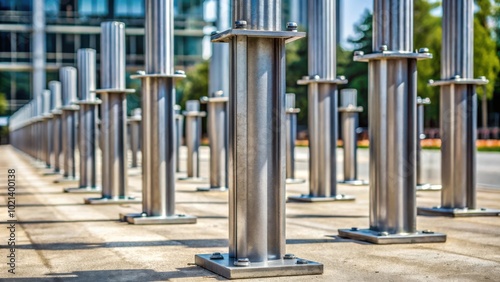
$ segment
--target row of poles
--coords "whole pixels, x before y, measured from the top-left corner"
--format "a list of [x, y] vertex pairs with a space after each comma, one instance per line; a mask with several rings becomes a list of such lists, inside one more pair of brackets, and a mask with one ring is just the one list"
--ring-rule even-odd
[[[185, 123], [188, 152], [187, 179], [199, 178], [199, 144], [201, 111], [199, 101], [190, 101], [183, 116], [175, 104], [174, 81], [185, 77], [184, 72], [174, 71], [173, 40], [173, 0], [146, 0], [145, 32], [146, 48], [145, 70], [131, 77], [142, 82], [142, 113], [140, 130], [132, 128], [138, 117], [129, 120], [132, 131], [140, 132], [141, 140], [134, 139], [131, 144], [141, 143], [142, 161], [142, 200], [127, 194], [127, 133], [126, 94], [134, 91], [125, 87], [125, 25], [116, 21], [101, 24], [101, 90], [95, 87], [95, 50], [85, 49], [78, 52], [78, 72], [72, 67], [61, 67], [60, 82], [50, 82], [48, 91], [14, 114], [10, 124], [13, 146], [48, 164], [51, 154], [63, 154], [64, 166], [55, 157], [54, 172], [64, 171], [62, 180], [75, 180], [75, 112], [79, 112], [80, 187], [71, 190], [100, 192], [102, 197], [85, 199], [86, 204], [142, 202], [142, 208], [137, 214], [120, 214], [121, 220], [134, 224], [173, 224], [196, 223], [196, 217], [175, 212], [175, 172], [179, 171], [178, 154], [180, 124]], [[210, 93], [200, 101], [207, 104], [211, 158], [210, 186], [201, 190], [229, 190], [229, 252], [195, 255], [196, 264], [228, 278], [318, 274], [323, 273], [323, 265], [285, 252], [285, 181], [297, 182], [294, 172], [293, 156], [296, 131], [296, 110], [293, 96], [285, 94], [285, 44], [307, 36], [292, 22], [281, 28], [281, 0], [234, 0], [232, 25], [229, 19], [229, 0], [219, 0], [219, 31], [211, 36], [215, 46], [211, 63]], [[369, 72], [370, 204], [369, 228], [339, 229], [339, 236], [381, 244], [445, 242], [446, 234], [417, 229], [416, 185], [425, 186], [418, 164], [421, 149], [419, 141], [423, 134], [423, 107], [431, 101], [416, 96], [417, 60], [432, 59], [428, 49], [413, 50], [413, 0], [374, 0], [373, 54], [355, 53], [354, 60], [368, 63]], [[476, 105], [475, 85], [486, 84], [487, 79], [472, 79], [473, 0], [443, 0], [443, 68], [441, 80], [429, 84], [441, 87], [442, 175], [441, 207], [418, 208], [418, 214], [437, 214], [457, 216], [498, 215], [499, 211], [477, 208], [475, 155]], [[309, 63], [308, 74], [297, 83], [308, 86], [309, 138], [309, 193], [289, 199], [308, 202], [350, 200], [355, 198], [337, 193], [336, 169], [337, 113], [341, 113], [344, 147], [344, 183], [363, 184], [356, 174], [356, 131], [357, 115], [362, 109], [356, 105], [356, 92], [345, 89], [341, 94], [341, 108], [337, 106], [338, 86], [348, 82], [346, 77], [336, 75], [336, 1], [312, 0], [308, 2], [309, 23], [308, 28]], [[96, 185], [97, 110], [100, 106], [101, 188]]]

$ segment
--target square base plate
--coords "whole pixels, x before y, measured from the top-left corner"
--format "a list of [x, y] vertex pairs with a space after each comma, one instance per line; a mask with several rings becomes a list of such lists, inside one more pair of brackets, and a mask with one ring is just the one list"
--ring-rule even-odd
[[434, 207], [430, 208], [422, 207], [417, 207], [417, 214], [420, 215], [438, 216], [461, 217], [486, 216], [500, 216], [500, 210], [489, 209], [485, 208], [475, 209], [456, 209], [450, 208]]
[[286, 180], [286, 184], [301, 184], [306, 182], [306, 180], [305, 179], [291, 178], [287, 178]]
[[234, 266], [234, 259], [228, 257], [228, 254], [222, 254], [223, 259], [215, 260], [210, 260], [211, 254], [199, 254], [194, 256], [196, 265], [200, 266], [210, 271], [229, 279], [251, 278], [268, 277], [288, 276], [307, 275], [318, 275], [323, 273], [323, 264], [311, 261], [307, 261], [307, 264], [297, 264], [297, 259], [288, 259], [270, 260], [266, 262], [256, 263], [252, 263], [248, 266]]
[[142, 200], [134, 197], [121, 197], [119, 198], [85, 198], [84, 201], [85, 204], [95, 204], [99, 205], [114, 204], [127, 204], [142, 203]]
[[339, 194], [339, 195], [327, 197], [317, 197], [304, 194], [300, 195], [302, 196], [294, 196], [288, 197], [289, 202], [290, 201], [301, 202], [322, 202], [343, 201], [354, 201], [355, 197], [354, 196], [346, 195]]
[[63, 191], [67, 193], [101, 193], [102, 191], [100, 187], [75, 187], [73, 188], [64, 188]]
[[130, 224], [142, 225], [165, 224], [196, 224], [197, 218], [193, 216], [182, 214], [178, 214], [171, 216], [143, 216], [139, 213], [120, 214], [120, 220], [126, 222]]
[[62, 178], [54, 180], [53, 183], [59, 183], [72, 182], [79, 181], [79, 178], [77, 177], [62, 177]]
[[197, 191], [204, 192], [224, 192], [228, 190], [228, 188], [226, 187], [199, 187], [198, 186]]
[[381, 232], [375, 231], [368, 229], [361, 229], [357, 230], [349, 229], [339, 229], [338, 232], [340, 237], [369, 242], [376, 244], [397, 244], [420, 243], [437, 243], [446, 241], [446, 234], [429, 231], [417, 231], [417, 233], [411, 234], [381, 234]]
[[353, 180], [348, 180], [340, 181], [337, 183], [343, 184], [356, 186], [369, 185], [369, 182], [365, 180], [360, 180], [357, 179]]
[[418, 191], [439, 191], [443, 188], [442, 187], [441, 185], [421, 184], [417, 184], [416, 189]]

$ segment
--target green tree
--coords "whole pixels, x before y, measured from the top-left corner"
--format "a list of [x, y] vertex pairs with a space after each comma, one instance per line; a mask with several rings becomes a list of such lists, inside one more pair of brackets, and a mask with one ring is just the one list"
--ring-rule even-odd
[[304, 85], [298, 85], [297, 81], [303, 77], [308, 75], [308, 64], [307, 43], [307, 39], [304, 38], [287, 44], [286, 49], [286, 93], [294, 93], [296, 96], [296, 107], [302, 109], [298, 115], [298, 124], [303, 125], [307, 125], [308, 109], [308, 94], [307, 96], [308, 87]]
[[0, 93], [0, 116], [3, 115], [7, 114], [8, 108], [8, 102], [5, 95], [6, 94]]
[[178, 80], [177, 85], [178, 97], [180, 97], [179, 104], [183, 107], [188, 100], [199, 100], [203, 96], [208, 96], [208, 83], [209, 65], [209, 61], [203, 61], [202, 63], [198, 64], [187, 70], [186, 74], [186, 78]]

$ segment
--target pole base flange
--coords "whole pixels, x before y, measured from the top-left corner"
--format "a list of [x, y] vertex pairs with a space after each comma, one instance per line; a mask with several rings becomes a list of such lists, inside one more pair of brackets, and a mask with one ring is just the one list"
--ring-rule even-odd
[[81, 187], [65, 188], [62, 190], [66, 193], [101, 193], [102, 191], [100, 187], [92, 187], [88, 186], [90, 187]]
[[84, 203], [87, 204], [105, 205], [110, 204], [127, 204], [142, 203], [142, 200], [134, 197], [130, 197], [126, 196], [127, 197], [107, 198], [88, 198], [84, 199]]
[[337, 182], [340, 184], [344, 184], [348, 185], [357, 186], [369, 185], [369, 182], [365, 180], [361, 180], [356, 179], [352, 180], [347, 180]]
[[301, 202], [322, 202], [343, 201], [354, 201], [355, 197], [353, 196], [340, 194], [335, 196], [324, 197], [316, 196], [312, 196], [307, 194], [303, 194], [299, 196], [292, 196], [288, 197], [289, 202], [290, 201]]
[[72, 182], [79, 181], [79, 177], [62, 177], [64, 178], [57, 179], [52, 182], [54, 183], [61, 183]]
[[441, 185], [421, 184], [417, 184], [416, 189], [418, 191], [439, 191], [443, 188], [442, 187]]
[[222, 187], [199, 187], [198, 186], [197, 191], [204, 192], [224, 192], [228, 190], [228, 187], [224, 187], [220, 186]]
[[124, 222], [128, 222], [130, 224], [142, 225], [167, 224], [194, 224], [197, 222], [197, 218], [194, 216], [182, 214], [177, 214], [170, 216], [145, 216], [141, 213], [130, 213], [128, 214], [120, 214], [120, 220]]
[[306, 180], [305, 179], [291, 178], [287, 178], [286, 180], [286, 184], [301, 184], [306, 182]]
[[339, 236], [343, 238], [347, 238], [355, 240], [364, 241], [376, 244], [399, 244], [422, 243], [438, 243], [446, 241], [446, 234], [425, 230], [427, 231], [417, 231], [417, 233], [411, 234], [387, 234], [387, 232], [383, 232], [375, 231], [368, 229], [356, 229], [352, 228], [350, 229], [338, 229]]
[[436, 207], [429, 208], [423, 207], [417, 207], [417, 215], [439, 216], [458, 217], [463, 217], [486, 216], [500, 216], [500, 210], [488, 209], [487, 208], [471, 209], [466, 208], [464, 209]]
[[298, 258], [289, 259], [269, 260], [267, 262], [251, 263], [247, 266], [234, 266], [234, 258], [229, 258], [228, 253], [219, 255], [223, 258], [215, 259], [210, 259], [211, 254], [201, 254], [195, 255], [195, 264], [228, 279], [256, 278], [267, 277], [291, 276], [306, 275], [319, 275], [323, 273], [323, 264]]

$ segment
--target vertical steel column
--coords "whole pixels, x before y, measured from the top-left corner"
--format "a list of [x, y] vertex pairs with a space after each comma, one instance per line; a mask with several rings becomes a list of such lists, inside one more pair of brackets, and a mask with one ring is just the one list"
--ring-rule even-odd
[[33, 76], [33, 80], [32, 92], [35, 97], [41, 96], [42, 92], [45, 87], [46, 80], [45, 69], [45, 52], [46, 48], [45, 39], [45, 0], [33, 0], [32, 12], [32, 42], [31, 46], [32, 52]]
[[341, 114], [342, 136], [343, 145], [344, 167], [343, 165], [344, 173], [344, 180], [339, 183], [354, 185], [364, 185], [368, 184], [367, 181], [359, 180], [357, 177], [357, 132], [356, 132], [358, 125], [358, 113], [363, 111], [363, 107], [357, 107], [357, 89], [343, 89], [341, 92], [341, 107], [339, 111]]
[[[228, 127], [227, 110], [228, 98], [222, 91], [218, 91], [211, 94], [210, 97], [202, 97], [201, 102], [207, 104], [207, 109], [208, 115], [207, 126], [210, 148], [210, 187], [206, 187], [198, 188], [198, 191], [226, 191], [228, 183], [227, 156], [228, 137], [227, 133]], [[217, 45], [224, 45], [222, 44], [214, 44]]]
[[429, 98], [425, 98], [417, 97], [417, 140], [416, 163], [416, 180], [417, 186], [416, 191], [436, 191], [441, 190], [441, 185], [433, 185], [424, 182], [423, 177], [422, 149], [421, 142], [426, 137], [424, 131], [424, 106], [429, 105], [431, 102]]
[[52, 116], [50, 113], [50, 104], [51, 94], [50, 90], [44, 90], [42, 93], [43, 106], [42, 109], [42, 116], [43, 120], [41, 132], [43, 136], [41, 142], [42, 140], [43, 161], [45, 162], [46, 168], [51, 168], [51, 161], [50, 154], [51, 156], [52, 134], [51, 122]]
[[174, 79], [186, 77], [183, 72], [174, 72], [174, 35], [173, 0], [150, 0], [145, 2], [145, 50], [145, 61], [146, 71], [131, 77], [142, 79], [142, 163], [143, 191], [142, 213], [134, 214], [120, 215], [121, 219], [132, 224], [175, 224], [196, 223], [196, 217], [180, 214], [175, 214], [175, 128], [175, 115], [174, 111], [175, 99], [175, 88]]
[[76, 118], [75, 114], [79, 107], [73, 103], [77, 101], [77, 70], [73, 67], [62, 67], [60, 70], [61, 88], [62, 98], [62, 118], [61, 122], [62, 126], [62, 141], [63, 163], [63, 178], [55, 181], [56, 182], [60, 182], [77, 181], [76, 170], [75, 150], [76, 144]]
[[442, 0], [443, 13], [442, 60], [441, 81], [430, 81], [430, 86], [441, 86], [440, 109], [441, 149], [441, 178], [442, 182], [441, 207], [427, 208], [418, 208], [418, 214], [442, 215], [447, 216], [495, 216], [500, 214], [500, 210], [481, 209], [477, 208], [476, 197], [476, 149], [477, 127], [477, 97], [475, 89], [477, 85], [484, 85], [488, 83], [485, 77], [473, 79], [474, 0]]
[[94, 91], [101, 96], [101, 132], [100, 136], [101, 140], [102, 150], [101, 174], [102, 178], [102, 198], [89, 198], [85, 199], [85, 204], [115, 204], [140, 202], [140, 200], [128, 195], [127, 186], [127, 140], [126, 121], [127, 117], [126, 112], [126, 94], [135, 92], [133, 89], [126, 89], [125, 80], [125, 24], [121, 22], [112, 21], [101, 23], [101, 58], [100, 62], [101, 78], [101, 89]]
[[175, 153], [176, 159], [175, 157], [176, 165], [175, 163], [176, 168], [176, 172], [181, 172], [180, 165], [180, 148], [182, 143], [182, 139], [184, 134], [184, 117], [181, 112], [181, 107], [178, 105], [174, 105], [175, 123]]
[[78, 81], [78, 86], [79, 100], [74, 103], [80, 106], [79, 113], [79, 132], [78, 136], [80, 163], [80, 176], [79, 187], [75, 188], [67, 188], [63, 190], [66, 192], [99, 193], [101, 189], [97, 185], [96, 175], [97, 175], [96, 163], [97, 129], [97, 107], [101, 102], [96, 99], [94, 91], [96, 90], [96, 51], [93, 49], [79, 49], [77, 53]]
[[130, 142], [129, 142], [131, 150], [132, 155], [132, 159], [131, 168], [135, 168], [139, 167], [138, 164], [138, 153], [140, 149], [140, 130], [142, 117], [141, 116], [141, 110], [142, 109], [138, 108], [132, 111], [132, 115], [128, 120], [130, 135]]
[[52, 124], [53, 132], [53, 153], [52, 155], [54, 167], [54, 173], [59, 173], [61, 170], [62, 141], [62, 113], [61, 106], [62, 108], [61, 87], [61, 83], [58, 81], [49, 81], [49, 89], [51, 92], [51, 113], [53, 116]]
[[195, 100], [190, 100], [186, 102], [186, 111], [182, 114], [185, 116], [186, 130], [187, 161], [187, 177], [179, 178], [179, 180], [188, 180], [192, 181], [203, 180], [200, 176], [199, 155], [199, 150], [201, 138], [201, 118], [206, 116], [206, 112], [200, 112], [200, 105], [199, 101]]
[[306, 182], [304, 179], [295, 178], [295, 147], [297, 132], [297, 115], [301, 110], [295, 107], [295, 94], [291, 93], [287, 93], [285, 97], [286, 119], [286, 184], [298, 184]]
[[309, 165], [309, 194], [289, 197], [290, 200], [308, 202], [354, 200], [352, 196], [337, 194], [336, 163], [337, 129], [337, 85], [348, 83], [344, 76], [336, 77], [336, 1], [326, 0], [310, 0], [308, 4], [309, 23], [308, 28], [308, 42], [309, 54], [308, 67], [310, 76], [298, 81], [302, 85], [308, 85], [309, 139], [309, 150], [310, 156]]
[[285, 43], [304, 37], [305, 33], [296, 33], [296, 23], [287, 25], [288, 31], [281, 31], [281, 0], [236, 0], [233, 11], [235, 25], [232, 29], [213, 35], [213, 42], [230, 42], [231, 72], [229, 111], [229, 254], [195, 255], [196, 264], [227, 278], [248, 278], [322, 273], [322, 265], [314, 262], [298, 259], [290, 254], [285, 256], [285, 138]]
[[339, 236], [368, 241], [379, 244], [442, 242], [446, 241], [446, 235], [429, 231], [418, 232], [416, 228], [416, 123], [416, 104], [417, 60], [432, 58], [426, 47], [413, 54], [413, 0], [374, 0], [373, 31], [373, 53], [368, 55], [355, 53], [354, 61], [367, 61], [369, 65], [369, 93], [370, 177], [370, 228], [362, 230], [356, 228], [339, 230]]

